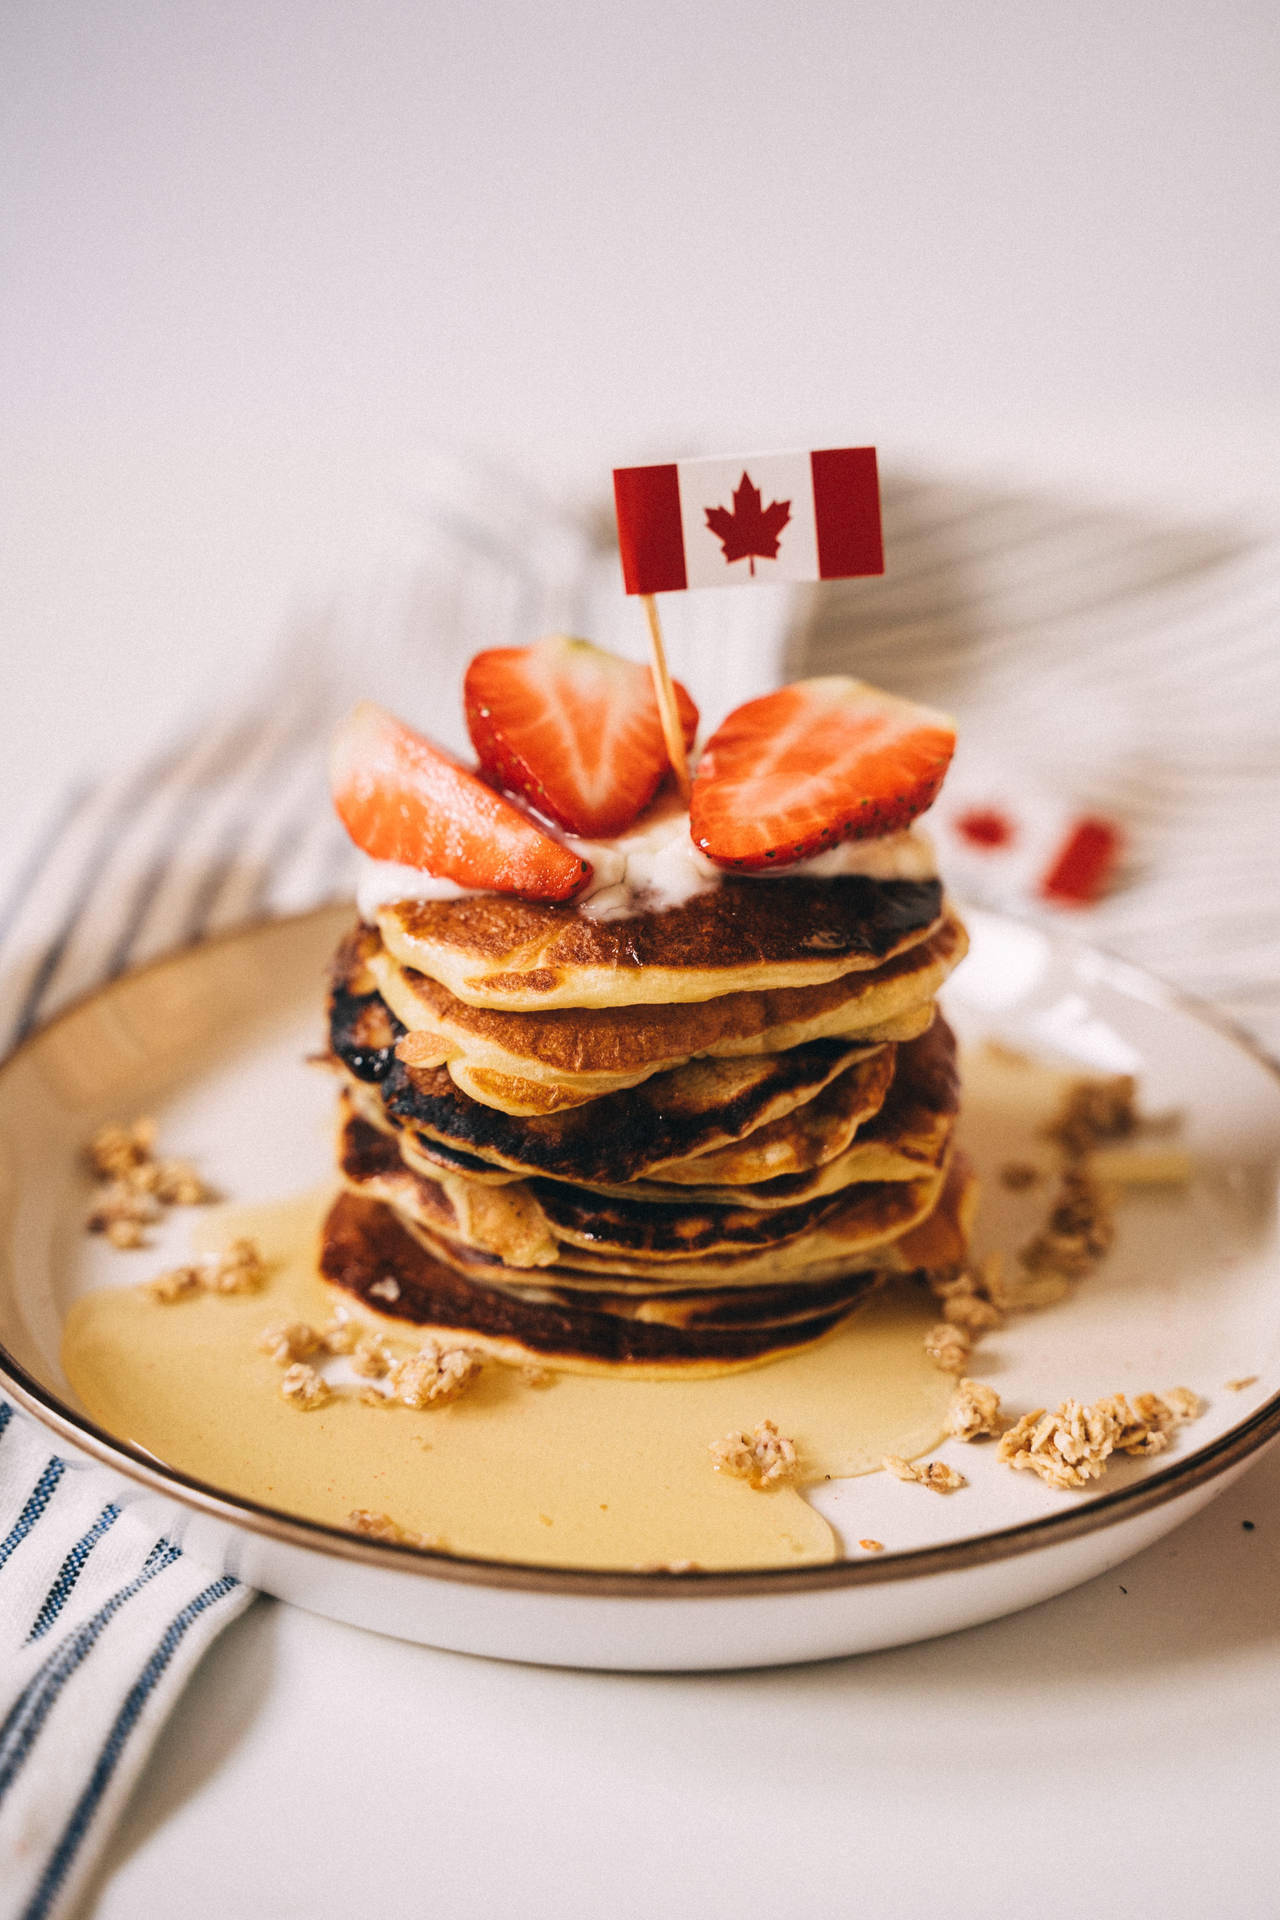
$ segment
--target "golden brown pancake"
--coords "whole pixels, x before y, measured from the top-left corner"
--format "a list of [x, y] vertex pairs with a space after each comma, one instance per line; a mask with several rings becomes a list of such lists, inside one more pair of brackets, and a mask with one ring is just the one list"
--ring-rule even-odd
[[348, 1108], [341, 1135], [340, 1170], [352, 1189], [392, 1204], [407, 1220], [467, 1249], [495, 1255], [511, 1268], [543, 1267], [575, 1247], [603, 1257], [615, 1254], [661, 1266], [705, 1254], [752, 1252], [780, 1247], [804, 1235], [841, 1204], [839, 1196], [826, 1196], [788, 1208], [756, 1209], [707, 1205], [694, 1195], [672, 1202], [648, 1202], [599, 1194], [559, 1182], [525, 1181], [495, 1188], [442, 1172], [432, 1179], [411, 1170], [402, 1161], [395, 1138], [371, 1126]]
[[[582, 1286], [630, 1291], [629, 1281], [643, 1282], [649, 1291], [827, 1280], [868, 1265], [896, 1266], [891, 1242], [929, 1215], [943, 1188], [946, 1168], [915, 1182], [865, 1183], [832, 1197], [834, 1205], [815, 1203], [812, 1223], [798, 1236], [752, 1245], [744, 1223], [742, 1243], [727, 1250], [695, 1251], [683, 1256], [663, 1249], [655, 1258], [637, 1228], [635, 1243], [627, 1250], [594, 1251], [564, 1237], [556, 1264], [521, 1270], [433, 1229], [406, 1208], [397, 1209], [407, 1228], [432, 1252], [470, 1277], [488, 1277], [506, 1284]], [[629, 1220], [611, 1225], [612, 1237], [623, 1240]], [[755, 1216], [767, 1221], [767, 1211]]]
[[509, 1012], [694, 1002], [737, 992], [821, 984], [851, 971], [873, 969], [925, 936], [941, 920], [942, 896], [939, 881], [875, 880], [860, 875], [833, 879], [758, 879], [726, 874], [718, 884], [681, 905], [610, 920], [594, 920], [580, 906], [485, 894], [447, 901], [405, 901], [383, 908], [377, 918], [386, 947], [404, 967], [428, 974], [463, 1001]]
[[520, 1113], [541, 1086], [557, 1104], [596, 1098], [703, 1055], [754, 1056], [837, 1036], [868, 1041], [911, 1037], [928, 1026], [934, 994], [965, 953], [967, 940], [959, 920], [950, 914], [936, 933], [874, 971], [852, 974], [820, 986], [737, 993], [698, 1003], [513, 1014], [468, 1006], [427, 976], [401, 968], [365, 929], [351, 945], [357, 977], [374, 979], [385, 1003], [410, 1033], [398, 1047], [405, 1062], [423, 1070], [447, 1063], [453, 1078], [481, 1103]]
[[[460, 1341], [510, 1362], [551, 1362], [559, 1368], [693, 1376], [757, 1364], [812, 1343], [840, 1322], [850, 1309], [849, 1301], [822, 1307], [807, 1317], [775, 1323], [683, 1325], [561, 1301], [549, 1294], [536, 1299], [475, 1283], [435, 1257], [408, 1233], [391, 1208], [346, 1192], [335, 1201], [322, 1230], [320, 1264], [323, 1277], [385, 1317], [408, 1323], [454, 1344]], [[386, 1281], [397, 1287], [393, 1313], [387, 1314]], [[874, 1283], [870, 1276], [854, 1291], [857, 1298]]]
[[[330, 1034], [332, 1051], [356, 1082], [377, 1088], [389, 1120], [437, 1163], [465, 1170], [539, 1174], [589, 1185], [619, 1185], [700, 1152], [728, 1146], [807, 1103], [838, 1079], [843, 1089], [842, 1108], [866, 1120], [879, 1108], [893, 1071], [893, 1047], [866, 1048], [856, 1042], [815, 1042], [778, 1055], [699, 1059], [584, 1106], [542, 1118], [510, 1116], [464, 1096], [444, 1069], [409, 1070], [394, 1056], [394, 1042], [404, 1033], [377, 996], [359, 1000], [336, 987], [331, 997]], [[384, 1038], [381, 1048], [368, 1044], [373, 1036]], [[367, 1103], [365, 1117], [377, 1118]]]
[[888, 1095], [870, 1116], [843, 1098], [844, 1081], [837, 1080], [811, 1100], [721, 1151], [703, 1153], [659, 1170], [630, 1188], [638, 1197], [669, 1198], [694, 1185], [703, 1199], [754, 1206], [786, 1205], [857, 1181], [917, 1178], [941, 1162], [959, 1107], [959, 1086], [954, 1035], [940, 1015], [926, 1034], [895, 1049], [895, 1063]]
[[338, 1167], [352, 1188], [396, 1207], [408, 1217], [442, 1235], [524, 1269], [553, 1263], [559, 1256], [559, 1241], [526, 1181], [515, 1181], [499, 1188], [438, 1167], [428, 1173], [411, 1168], [403, 1161], [395, 1136], [376, 1128], [359, 1114], [352, 1099], [343, 1098]]
[[[845, 1318], [886, 1272], [955, 1266], [964, 1260], [975, 1192], [972, 1170], [958, 1151], [934, 1209], [922, 1223], [905, 1234], [875, 1263], [822, 1283], [770, 1283], [724, 1292], [712, 1286], [685, 1293], [670, 1288], [660, 1296], [566, 1286], [561, 1279], [524, 1290], [470, 1280], [419, 1242], [386, 1206], [349, 1193], [339, 1196], [327, 1218], [322, 1236], [321, 1271], [332, 1284], [359, 1297], [373, 1314], [466, 1344], [509, 1362], [546, 1362], [568, 1369], [693, 1378], [757, 1364], [810, 1344]], [[398, 1297], [387, 1301], [387, 1280], [394, 1281]], [[806, 1295], [814, 1311], [804, 1313]]]

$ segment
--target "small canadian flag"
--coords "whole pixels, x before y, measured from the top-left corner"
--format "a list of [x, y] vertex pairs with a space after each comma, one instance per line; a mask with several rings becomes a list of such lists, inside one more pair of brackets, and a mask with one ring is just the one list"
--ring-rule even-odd
[[626, 593], [647, 595], [694, 587], [773, 581], [805, 581], [884, 573], [884, 564], [875, 448], [865, 447], [708, 458], [613, 470], [618, 529]]

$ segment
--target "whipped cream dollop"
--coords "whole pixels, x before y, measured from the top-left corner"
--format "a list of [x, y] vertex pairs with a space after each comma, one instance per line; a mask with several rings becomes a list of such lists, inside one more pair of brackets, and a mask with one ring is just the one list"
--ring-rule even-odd
[[[593, 878], [573, 904], [588, 917], [599, 920], [628, 918], [642, 911], [669, 910], [722, 883], [726, 872], [701, 853], [690, 836], [688, 811], [674, 808], [653, 811], [625, 832], [605, 841], [592, 841], [563, 836], [566, 844], [592, 864]], [[926, 880], [937, 876], [936, 860], [930, 839], [916, 826], [904, 831], [875, 838], [844, 842], [808, 859], [780, 868], [770, 868], [739, 877], [767, 884], [773, 880], [863, 875], [877, 879]], [[401, 900], [438, 901], [469, 897], [481, 892], [411, 867], [362, 857], [357, 896], [361, 918], [372, 923], [380, 907]]]

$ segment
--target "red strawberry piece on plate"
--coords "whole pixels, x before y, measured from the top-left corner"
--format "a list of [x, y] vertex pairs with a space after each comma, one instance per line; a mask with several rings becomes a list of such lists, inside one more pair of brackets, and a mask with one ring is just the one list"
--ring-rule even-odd
[[584, 886], [592, 874], [591, 865], [544, 831], [440, 747], [371, 702], [356, 706], [336, 734], [330, 757], [331, 788], [337, 812], [354, 843], [373, 858], [418, 868], [466, 887], [550, 900], [568, 900]]
[[717, 864], [741, 870], [786, 866], [845, 841], [872, 838], [903, 829], [935, 799], [955, 747], [954, 725], [946, 715], [839, 675], [795, 683], [736, 708], [708, 742], [692, 785], [691, 834], [698, 847]]
[[[484, 774], [572, 833], [592, 837], [612, 836], [631, 824], [649, 804], [670, 765], [649, 670], [577, 638], [553, 636], [527, 647], [490, 649], [474, 657], [465, 675], [464, 698], [468, 728]], [[684, 687], [674, 684], [686, 748], [692, 745], [699, 713]]]
[[1038, 885], [1042, 898], [1062, 905], [1085, 906], [1094, 904], [1108, 888], [1122, 849], [1122, 835], [1112, 821], [1094, 816], [1085, 816], [1073, 822], [1065, 839]]

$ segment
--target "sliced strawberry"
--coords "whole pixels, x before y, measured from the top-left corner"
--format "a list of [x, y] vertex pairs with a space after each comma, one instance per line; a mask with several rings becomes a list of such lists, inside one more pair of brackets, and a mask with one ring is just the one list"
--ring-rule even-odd
[[[464, 680], [464, 701], [468, 728], [484, 773], [574, 834], [596, 837], [616, 834], [636, 819], [652, 799], [669, 764], [649, 670], [579, 639], [556, 635], [525, 648], [487, 649], [472, 660]], [[674, 683], [686, 748], [692, 745], [699, 714], [684, 687]]]
[[566, 900], [578, 892], [591, 876], [592, 866], [541, 829], [444, 750], [371, 702], [362, 702], [348, 717], [335, 736], [330, 759], [331, 789], [338, 814], [354, 842], [373, 858], [418, 868], [459, 885], [552, 900]]
[[741, 870], [788, 865], [842, 842], [879, 836], [904, 828], [935, 799], [955, 746], [954, 724], [947, 716], [840, 675], [799, 682], [746, 703], [728, 717], [707, 745], [692, 785], [691, 834], [699, 848], [720, 865]]

